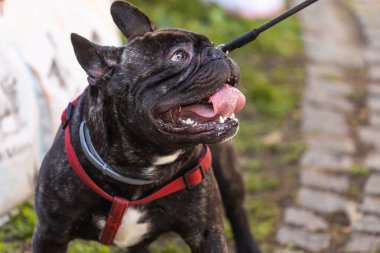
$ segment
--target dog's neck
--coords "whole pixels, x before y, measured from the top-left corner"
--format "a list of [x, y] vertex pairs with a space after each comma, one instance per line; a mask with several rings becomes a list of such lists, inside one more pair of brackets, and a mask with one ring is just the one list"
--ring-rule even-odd
[[202, 151], [202, 145], [193, 146], [184, 148], [178, 148], [159, 146], [145, 141], [140, 136], [136, 136], [131, 132], [125, 129], [118, 120], [114, 119], [112, 115], [107, 114], [104, 109], [105, 107], [103, 99], [99, 96], [95, 96], [87, 89], [86, 102], [84, 108], [84, 119], [88, 127], [91, 139], [96, 151], [104, 161], [110, 165], [116, 172], [122, 175], [138, 179], [153, 181], [157, 185], [161, 185], [171, 179], [181, 174], [182, 171], [195, 163]]

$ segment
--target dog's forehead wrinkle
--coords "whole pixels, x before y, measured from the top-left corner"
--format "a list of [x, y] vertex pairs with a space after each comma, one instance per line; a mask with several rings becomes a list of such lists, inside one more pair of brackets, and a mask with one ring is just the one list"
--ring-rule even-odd
[[186, 41], [189, 41], [195, 34], [195, 33], [185, 30], [181, 29], [165, 28], [164, 29], [160, 29], [152, 33], [146, 35], [148, 36], [145, 37], [154, 38], [168, 40], [170, 40], [174, 38], [181, 39], [186, 39]]
[[184, 29], [174, 28], [163, 28], [165, 29], [156, 30], [158, 31], [154, 32], [156, 34], [166, 36], [164, 37], [168, 38], [176, 36], [179, 37], [186, 38], [192, 41], [194, 40], [198, 40], [202, 43], [207, 43], [207, 44], [211, 43], [211, 42], [208, 37], [202, 34], [197, 33], [189, 31]]

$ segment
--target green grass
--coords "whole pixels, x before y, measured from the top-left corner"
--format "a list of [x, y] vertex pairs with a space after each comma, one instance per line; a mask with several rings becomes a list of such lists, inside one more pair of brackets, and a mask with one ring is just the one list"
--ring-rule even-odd
[[251, 194], [267, 191], [275, 190], [280, 184], [278, 179], [274, 177], [268, 177], [264, 175], [256, 174], [252, 173], [250, 174], [246, 173], [248, 174], [244, 177], [245, 181], [245, 187], [248, 193], [253, 193]]
[[0, 252], [5, 253], [13, 253], [22, 252], [22, 247], [29, 247], [35, 224], [36, 224], [36, 217], [34, 213], [33, 205], [29, 201], [19, 206], [10, 216], [10, 221], [6, 224], [0, 228]]
[[91, 242], [79, 240], [75, 240], [75, 241], [71, 243], [69, 248], [68, 253], [88, 253], [92, 252], [101, 253], [119, 253], [123, 252], [122, 250], [115, 247], [110, 247], [102, 245], [96, 242]]
[[[303, 145], [300, 139], [297, 122], [298, 118], [297, 113], [304, 76], [301, 31], [297, 19], [293, 17], [262, 34], [256, 41], [228, 55], [237, 62], [241, 69], [241, 80], [239, 85], [247, 98], [247, 106], [238, 116], [241, 122], [239, 134], [233, 141], [239, 152], [247, 190], [247, 197], [246, 206], [250, 219], [252, 229], [264, 252], [273, 252], [274, 238], [277, 220], [280, 216], [283, 203], [291, 199], [297, 186], [296, 182], [297, 178], [296, 171], [297, 161], [303, 150]], [[227, 13], [215, 4], [204, 4], [199, 0], [186, 1], [170, 0], [133, 0], [132, 2], [147, 13], [158, 27], [178, 27], [205, 34], [217, 45], [226, 42], [243, 33], [262, 24], [268, 20], [247, 20]], [[13, 216], [8, 224], [0, 228], [0, 252], [9, 253], [17, 253], [30, 246], [31, 235], [36, 221], [31, 203], [19, 206], [20, 214]], [[94, 242], [86, 242], [77, 240], [70, 245], [69, 253], [91, 253], [95, 252], [110, 253], [124, 252], [119, 249], [106, 247]], [[151, 246], [154, 253], [166, 253], [189, 252], [183, 244], [163, 239]], [[282, 138], [269, 142], [264, 140], [266, 135], [280, 131]], [[229, 225], [226, 220], [226, 238], [232, 243], [232, 233]], [[353, 169], [353, 173], [363, 173], [361, 169]]]
[[351, 167], [351, 175], [355, 176], [364, 177], [368, 176], [370, 171], [369, 170], [368, 168], [362, 165], [358, 165], [356, 164]]
[[12, 239], [17, 239], [21, 240], [28, 239], [32, 235], [34, 226], [36, 223], [36, 216], [35, 216], [32, 204], [28, 202], [19, 207], [10, 217], [10, 222], [2, 227], [0, 231], [0, 241], [6, 241]]

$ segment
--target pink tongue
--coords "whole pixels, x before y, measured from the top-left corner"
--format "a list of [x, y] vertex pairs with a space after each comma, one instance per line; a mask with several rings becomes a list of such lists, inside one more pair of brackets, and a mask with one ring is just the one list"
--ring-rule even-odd
[[243, 94], [236, 88], [229, 85], [225, 83], [221, 87], [217, 92], [213, 94], [210, 98], [213, 106], [209, 106], [200, 104], [198, 104], [182, 107], [182, 113], [191, 112], [196, 114], [204, 118], [213, 118], [218, 115], [219, 116], [229, 116], [233, 113], [240, 111], [244, 107], [246, 100]]

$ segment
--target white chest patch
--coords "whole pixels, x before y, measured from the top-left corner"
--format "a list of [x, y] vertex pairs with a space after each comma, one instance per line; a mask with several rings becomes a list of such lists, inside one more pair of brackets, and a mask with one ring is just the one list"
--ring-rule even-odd
[[[122, 222], [118, 230], [114, 240], [114, 244], [119, 247], [127, 247], [132, 246], [140, 242], [143, 237], [148, 231], [149, 227], [149, 223], [138, 223], [143, 214], [136, 209], [132, 207], [128, 207], [123, 215]], [[103, 229], [105, 225], [105, 219], [102, 219], [97, 222], [99, 228]]]
[[182, 150], [179, 150], [174, 153], [170, 155], [158, 157], [156, 159], [153, 163], [155, 165], [162, 165], [170, 163], [175, 161], [178, 157], [181, 154]]

